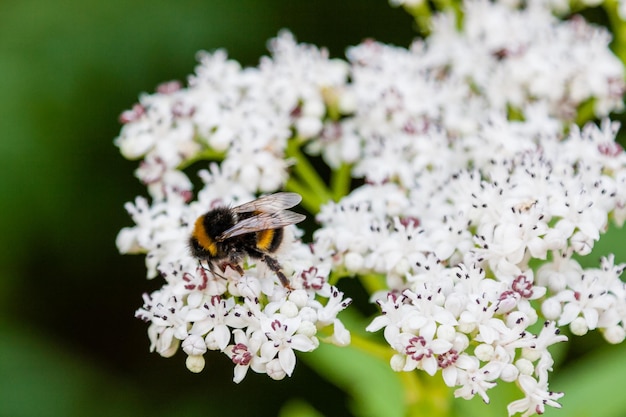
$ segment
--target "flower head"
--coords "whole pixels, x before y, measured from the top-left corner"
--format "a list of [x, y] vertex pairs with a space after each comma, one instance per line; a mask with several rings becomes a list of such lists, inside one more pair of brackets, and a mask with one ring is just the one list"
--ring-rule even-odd
[[[549, 391], [548, 379], [554, 363], [548, 347], [567, 340], [558, 327], [568, 326], [574, 336], [599, 328], [610, 343], [620, 343], [626, 336], [626, 290], [620, 278], [625, 266], [608, 255], [598, 268], [583, 268], [576, 258], [588, 255], [613, 219], [620, 226], [626, 218], [626, 152], [615, 142], [618, 126], [605, 117], [622, 106], [624, 67], [608, 48], [609, 34], [577, 17], [560, 21], [552, 12], [557, 2], [465, 1], [462, 26], [449, 14], [435, 14], [429, 37], [415, 41], [408, 49], [368, 40], [348, 50], [347, 60], [330, 59], [326, 50], [298, 43], [285, 31], [269, 43], [271, 54], [256, 67], [243, 69], [223, 52], [204, 53], [187, 86], [169, 82], [121, 116], [125, 126], [116, 142], [126, 157], [143, 158], [135, 174], [146, 184], [151, 201], [141, 197], [126, 206], [136, 226], [121, 230], [117, 243], [123, 253], [145, 252], [149, 278], [164, 277], [164, 287], [145, 297], [137, 316], [149, 322], [150, 349], [171, 357], [181, 345], [192, 371], [201, 371], [206, 350], [220, 350], [234, 362], [234, 382], [241, 382], [250, 368], [278, 380], [293, 374], [297, 352], [310, 352], [325, 340], [342, 346], [350, 342], [350, 334], [337, 315], [351, 303], [335, 285], [338, 277], [381, 279], [369, 295], [380, 311], [366, 328], [370, 333], [382, 330], [394, 371], [421, 370], [455, 388], [455, 396], [469, 399], [477, 395], [489, 403], [489, 390], [499, 382], [516, 382], [525, 397], [510, 404], [508, 413], [543, 414], [545, 405], [557, 407], [562, 394]], [[273, 264], [261, 249], [247, 257], [235, 251], [234, 262], [206, 268], [191, 256], [187, 243], [197, 218], [215, 207], [237, 205], [285, 187], [301, 192], [318, 225], [309, 244], [300, 241], [303, 231], [289, 224]], [[202, 159], [216, 159], [198, 172], [203, 187], [195, 193], [184, 169]], [[331, 187], [316, 175], [306, 155], [319, 155], [331, 170]], [[579, 128], [572, 123], [586, 103], [603, 122]], [[277, 270], [289, 280], [289, 286], [281, 285]], [[361, 180], [353, 190], [348, 189], [352, 178]], [[421, 2], [394, 2], [417, 8]]]

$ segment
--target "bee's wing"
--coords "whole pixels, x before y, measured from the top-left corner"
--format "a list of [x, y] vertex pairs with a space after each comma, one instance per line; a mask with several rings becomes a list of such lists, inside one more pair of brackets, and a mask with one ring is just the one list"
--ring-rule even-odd
[[299, 203], [303, 198], [297, 193], [285, 192], [276, 193], [264, 196], [252, 201], [233, 208], [236, 213], [257, 212], [274, 213], [276, 212], [293, 207]]
[[303, 221], [306, 217], [305, 215], [289, 211], [281, 211], [277, 212], [271, 213], [264, 212], [254, 216], [241, 220], [232, 227], [223, 232], [217, 239], [219, 241], [245, 234], [266, 230], [280, 228]]

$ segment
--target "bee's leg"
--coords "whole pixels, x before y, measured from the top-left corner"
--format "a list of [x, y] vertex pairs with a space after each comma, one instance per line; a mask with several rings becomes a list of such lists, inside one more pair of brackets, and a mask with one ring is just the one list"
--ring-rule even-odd
[[203, 265], [202, 261], [198, 261], [200, 266], [203, 270], [208, 271], [214, 276], [224, 279], [227, 279], [223, 275], [218, 272], [217, 271], [214, 263], [208, 260], [206, 261], [207, 265], [206, 267]]
[[226, 268], [229, 267], [239, 273], [240, 277], [244, 275], [244, 271], [242, 267], [239, 264], [230, 262], [225, 262], [220, 265], [220, 266], [223, 272], [225, 272]]
[[206, 271], [208, 271], [212, 272], [211, 264], [207, 260], [207, 266], [205, 267], [202, 261], [203, 260], [198, 260], [198, 263], [199, 267]]
[[276, 274], [280, 281], [283, 286], [290, 291], [293, 290], [290, 283], [289, 279], [285, 276], [281, 269], [281, 266], [277, 260], [265, 254], [260, 259]]

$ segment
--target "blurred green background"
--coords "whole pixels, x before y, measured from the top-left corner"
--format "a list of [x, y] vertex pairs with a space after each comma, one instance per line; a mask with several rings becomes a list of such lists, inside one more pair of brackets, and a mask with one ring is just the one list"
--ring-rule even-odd
[[[283, 28], [291, 29], [298, 40], [328, 47], [332, 56], [343, 56], [346, 47], [369, 37], [406, 47], [414, 35], [411, 18], [400, 9], [389, 8], [385, 0], [316, 1], [282, 0], [169, 0], [165, 1], [79, 0], [3, 0], [0, 9], [0, 249], [0, 416], [274, 416], [296, 408], [301, 415], [310, 415], [294, 399], [310, 404], [320, 413], [329, 416], [349, 415], [353, 405], [344, 392], [307, 366], [303, 354], [292, 378], [277, 382], [251, 372], [239, 386], [232, 383], [232, 364], [223, 354], [207, 353], [207, 366], [199, 376], [185, 369], [182, 353], [169, 360], [150, 353], [145, 323], [134, 318], [134, 311], [142, 304], [141, 294], [160, 287], [160, 280], [146, 281], [142, 256], [120, 256], [115, 247], [115, 236], [120, 228], [132, 224], [122, 205], [145, 191], [132, 175], [137, 163], [124, 160], [112, 143], [120, 128], [117, 115], [131, 107], [141, 92], [152, 92], [160, 82], [175, 79], [184, 80], [194, 69], [196, 51], [226, 48], [231, 56], [246, 65], [256, 65], [260, 56], [266, 54], [266, 42]], [[582, 357], [591, 346], [602, 345], [597, 335], [573, 347], [573, 358]], [[317, 370], [340, 386], [354, 382], [337, 375], [330, 364]], [[603, 355], [623, 355], [622, 346], [604, 348]], [[603, 244], [608, 248], [622, 242], [617, 232]], [[505, 415], [504, 404], [490, 409], [496, 415]], [[618, 367], [610, 361], [610, 373], [619, 380]], [[316, 360], [323, 365], [325, 352], [320, 352]], [[350, 372], [358, 373], [358, 362]]]

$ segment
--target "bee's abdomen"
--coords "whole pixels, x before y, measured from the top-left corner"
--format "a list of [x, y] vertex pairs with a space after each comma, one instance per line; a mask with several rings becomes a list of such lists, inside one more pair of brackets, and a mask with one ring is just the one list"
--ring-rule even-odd
[[272, 229], [260, 231], [256, 233], [256, 248], [263, 252], [269, 253], [273, 252], [278, 249], [282, 241], [283, 233], [283, 229]]

